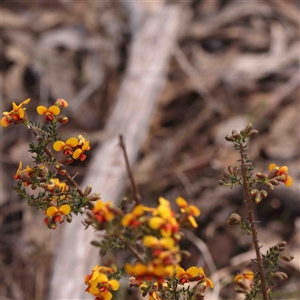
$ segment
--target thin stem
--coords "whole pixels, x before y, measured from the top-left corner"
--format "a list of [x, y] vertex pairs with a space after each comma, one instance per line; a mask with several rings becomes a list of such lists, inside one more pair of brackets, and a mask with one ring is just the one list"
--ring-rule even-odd
[[137, 189], [132, 172], [130, 166], [129, 162], [125, 145], [123, 140], [123, 136], [121, 135], [119, 136], [120, 146], [123, 152], [126, 165], [128, 176], [130, 180], [134, 199], [136, 203], [136, 205], [140, 204], [141, 197], [138, 192]]
[[[76, 189], [78, 193], [82, 196], [84, 195], [84, 193], [80, 187], [78, 185], [67, 171], [66, 172], [64, 175], [67, 179], [70, 184]], [[28, 124], [27, 126], [34, 135], [35, 137], [38, 141], [42, 141], [42, 139], [38, 134], [34, 127], [32, 125]], [[48, 148], [46, 145], [44, 148], [44, 152], [46, 153], [48, 157], [56, 160], [56, 158], [53, 154]]]
[[251, 233], [255, 250], [260, 277], [261, 281], [261, 285], [263, 297], [264, 300], [268, 300], [269, 299], [267, 291], [267, 287], [265, 273], [264, 274], [263, 264], [260, 251], [260, 247], [258, 243], [258, 236], [255, 224], [253, 209], [252, 199], [251, 199], [249, 183], [248, 181], [247, 174], [248, 173], [245, 158], [243, 142], [241, 140], [239, 147], [241, 158], [241, 165], [243, 180], [243, 185], [244, 193], [246, 200], [248, 211], [248, 216], [250, 224], [251, 229]]
[[118, 237], [124, 244], [132, 253], [136, 258], [138, 261], [144, 264], [146, 264], [145, 260], [143, 259], [132, 245], [131, 245], [126, 241], [125, 241], [123, 237], [119, 236]]

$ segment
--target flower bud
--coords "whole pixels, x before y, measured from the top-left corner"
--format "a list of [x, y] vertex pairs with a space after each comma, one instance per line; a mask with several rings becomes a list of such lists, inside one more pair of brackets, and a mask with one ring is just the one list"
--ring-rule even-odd
[[264, 174], [260, 172], [259, 171], [256, 175], [257, 178], [262, 179], [267, 179], [267, 176]]
[[94, 217], [95, 219], [95, 216], [93, 212], [89, 210], [86, 210], [86, 214], [88, 217], [93, 219]]
[[276, 167], [268, 174], [267, 178], [269, 179], [274, 178], [277, 174], [278, 170], [279, 172], [279, 167], [278, 166]]
[[59, 98], [55, 101], [54, 105], [60, 107], [68, 107], [68, 102], [65, 100], [61, 98]]
[[260, 203], [262, 199], [260, 193], [256, 195], [254, 200], [255, 200], [256, 203]]
[[270, 191], [274, 191], [275, 188], [274, 185], [269, 182], [265, 182], [267, 183], [264, 183]]
[[250, 191], [251, 196], [254, 197], [259, 194], [259, 190], [258, 189], [254, 189]]
[[287, 262], [289, 262], [294, 259], [294, 256], [287, 255], [284, 255], [280, 256], [280, 258]]
[[252, 124], [248, 124], [244, 130], [243, 131], [244, 134], [247, 135], [248, 135], [248, 134], [252, 129]]
[[20, 180], [21, 178], [22, 182], [29, 182], [30, 183], [31, 182], [31, 178], [25, 173], [21, 173], [20, 176]]
[[273, 276], [274, 279], [281, 280], [286, 280], [288, 277], [286, 273], [282, 272], [276, 272]]
[[87, 197], [91, 192], [92, 190], [92, 186], [90, 185], [88, 185], [85, 189], [83, 196], [83, 197]]
[[248, 137], [254, 136], [258, 134], [258, 131], [256, 130], [249, 130], [251, 131], [247, 134], [247, 138]]
[[94, 223], [94, 219], [88, 218], [87, 217], [84, 221], [84, 223], [87, 223], [85, 224], [90, 225]]
[[234, 172], [233, 167], [234, 166], [228, 166], [228, 171], [231, 176]]
[[58, 116], [57, 119], [58, 122], [62, 124], [64, 124], [68, 123], [69, 119], [68, 121], [68, 117], [64, 116]]
[[219, 180], [218, 183], [220, 185], [224, 185], [224, 181], [223, 180]]
[[227, 135], [226, 137], [225, 135], [225, 140], [229, 141], [230, 142], [234, 142], [235, 140], [232, 135]]
[[226, 222], [227, 224], [232, 225], [237, 225], [241, 224], [242, 217], [239, 215], [235, 213], [232, 213]]
[[287, 243], [286, 241], [282, 241], [278, 243], [274, 246], [274, 250], [281, 252], [285, 250], [285, 245], [286, 247]]
[[268, 196], [268, 192], [264, 190], [262, 190], [261, 189], [260, 194], [262, 198], [266, 198]]
[[233, 175], [238, 175], [239, 170], [237, 166], [234, 166], [233, 169]]
[[65, 175], [67, 171], [63, 168], [61, 164], [55, 164], [54, 167], [57, 171], [59, 174], [64, 175]]
[[72, 217], [69, 213], [66, 217], [67, 222], [70, 223], [72, 222]]
[[273, 179], [268, 180], [268, 182], [275, 186], [279, 185], [279, 181], [273, 178]]
[[102, 199], [101, 198], [99, 193], [94, 193], [90, 195], [87, 197], [88, 202], [89, 201], [92, 202], [98, 200]]
[[225, 179], [230, 179], [230, 174], [226, 172], [225, 173], [224, 171], [223, 176]]
[[232, 135], [235, 140], [238, 140], [242, 139], [242, 135], [239, 133], [235, 131], [234, 132]]

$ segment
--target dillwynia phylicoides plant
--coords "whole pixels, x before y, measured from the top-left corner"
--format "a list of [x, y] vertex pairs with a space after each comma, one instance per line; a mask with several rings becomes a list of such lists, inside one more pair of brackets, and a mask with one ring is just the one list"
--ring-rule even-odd
[[[29, 103], [30, 98], [18, 105], [12, 102], [13, 109], [9, 112], [3, 112], [4, 116], [1, 120], [1, 126], [6, 127], [12, 124], [24, 124], [33, 133], [35, 140], [29, 144], [29, 150], [33, 155], [33, 165], [24, 168], [21, 161], [14, 177], [17, 182], [14, 189], [20, 197], [27, 199], [28, 205], [44, 211], [45, 217], [44, 222], [51, 229], [55, 229], [59, 223], [72, 222], [72, 215], [86, 214], [85, 227], [92, 226], [103, 233], [101, 242], [91, 241], [93, 245], [100, 248], [100, 254], [108, 258], [106, 265], [94, 267], [90, 274], [85, 276], [86, 291], [95, 296], [95, 300], [110, 300], [119, 288], [119, 279], [125, 275], [129, 276], [129, 286], [138, 288], [142, 295], [151, 300], [193, 300], [204, 299], [206, 289], [214, 286], [211, 280], [207, 278], [201, 267], [192, 266], [186, 270], [179, 266], [183, 256], [188, 257], [190, 253], [180, 249], [179, 243], [183, 236], [181, 229], [185, 227], [194, 228], [198, 226], [194, 217], [200, 216], [200, 209], [180, 197], [176, 198], [178, 213], [172, 209], [169, 201], [160, 196], [158, 207], [150, 207], [143, 205], [135, 187], [122, 137], [119, 137], [133, 191], [133, 201], [122, 200], [117, 207], [110, 201], [103, 202], [99, 193], [92, 193], [92, 186], [87, 186], [83, 191], [64, 167], [76, 160], [85, 161], [86, 153], [90, 148], [89, 142], [82, 135], [71, 137], [65, 141], [61, 140], [57, 131], [57, 124], [68, 124], [68, 118], [61, 115], [61, 111], [69, 106], [66, 100], [58, 98], [51, 107], [37, 106], [37, 114], [44, 116], [44, 125], [29, 120], [24, 106]], [[279, 259], [290, 261], [292, 256], [280, 255], [287, 243], [281, 242], [270, 248], [265, 255], [261, 254], [253, 212], [253, 203], [258, 203], [267, 195], [267, 191], [259, 189], [258, 184], [264, 184], [270, 191], [281, 182], [288, 186], [293, 183], [286, 167], [278, 167], [272, 163], [268, 176], [258, 172], [256, 178], [252, 179], [252, 162], [247, 158], [245, 140], [258, 132], [249, 125], [239, 133], [235, 131], [225, 138], [234, 144], [234, 148], [240, 152], [239, 166], [228, 167], [229, 173], [224, 174], [225, 180], [220, 181], [220, 185], [229, 186], [243, 185], [249, 215], [244, 218], [235, 213], [230, 216], [228, 223], [232, 225], [239, 225], [252, 235], [256, 256], [257, 272], [250, 271], [236, 276], [237, 292], [245, 293], [245, 299], [257, 299], [257, 294], [262, 293], [264, 300], [271, 299], [270, 291], [275, 281], [288, 278], [285, 273], [277, 271]], [[112, 251], [126, 250], [131, 252], [133, 259], [130, 263], [120, 266], [114, 261]], [[30, 190], [36, 190], [33, 195]], [[189, 283], [194, 283], [193, 288]]]
[[[179, 266], [183, 256], [189, 256], [188, 252], [180, 249], [179, 243], [183, 237], [182, 228], [187, 227], [194, 228], [198, 226], [194, 217], [200, 216], [200, 209], [193, 205], [189, 205], [185, 199], [178, 197], [176, 201], [178, 208], [178, 214], [172, 209], [169, 201], [160, 196], [158, 207], [149, 207], [142, 204], [141, 199], [136, 190], [130, 169], [123, 139], [120, 136], [120, 144], [123, 151], [128, 173], [131, 180], [134, 197], [131, 201], [121, 200], [119, 206], [114, 205], [112, 201], [102, 201], [99, 193], [92, 193], [92, 186], [87, 186], [83, 191], [66, 169], [66, 165], [70, 164], [75, 160], [85, 161], [86, 153], [90, 148], [89, 142], [81, 134], [77, 137], [71, 137], [65, 141], [61, 140], [57, 131], [57, 124], [68, 124], [68, 118], [60, 113], [69, 106], [66, 100], [58, 98], [51, 107], [38, 106], [36, 110], [39, 115], [44, 116], [43, 126], [38, 122], [33, 122], [27, 117], [25, 105], [29, 104], [30, 98], [18, 105], [13, 102], [11, 112], [5, 112], [1, 122], [2, 127], [6, 127], [10, 125], [23, 124], [33, 133], [34, 141], [29, 144], [29, 150], [33, 155], [33, 165], [24, 167], [21, 161], [14, 177], [17, 182], [13, 188], [20, 197], [27, 199], [28, 205], [44, 211], [45, 216], [44, 223], [51, 229], [55, 229], [57, 225], [66, 221], [71, 222], [74, 215], [86, 214], [85, 227], [92, 226], [97, 230], [102, 232], [104, 237], [100, 242], [96, 241], [90, 242], [95, 246], [100, 248], [100, 254], [108, 258], [106, 265], [94, 267], [90, 274], [85, 276], [86, 291], [95, 296], [95, 300], [109, 300], [119, 288], [119, 279], [125, 275], [129, 276], [129, 286], [139, 289], [142, 294], [152, 300], [165, 300], [204, 299], [206, 288], [214, 288], [211, 280], [207, 278], [201, 267], [192, 266], [186, 270]], [[131, 262], [118, 267], [112, 254], [114, 250], [126, 250], [131, 252], [133, 258]], [[194, 282], [193, 288], [188, 284]]]
[[235, 289], [236, 292], [245, 294], [245, 300], [263, 299], [264, 300], [272, 299], [271, 291], [277, 281], [284, 280], [288, 278], [286, 273], [278, 271], [279, 267], [279, 261], [283, 260], [288, 262], [292, 260], [292, 256], [280, 254], [285, 250], [286, 242], [282, 241], [269, 248], [265, 254], [260, 253], [261, 245], [258, 236], [257, 224], [259, 223], [254, 217], [254, 206], [262, 201], [262, 199], [267, 197], [269, 192], [273, 191], [278, 184], [283, 183], [288, 187], [293, 184], [293, 180], [288, 174], [288, 167], [284, 166], [280, 167], [273, 163], [269, 165], [269, 174], [259, 172], [253, 177], [253, 166], [251, 161], [247, 155], [247, 146], [246, 139], [259, 133], [257, 130], [253, 129], [251, 123], [244, 129], [239, 132], [233, 130], [231, 134], [226, 136], [225, 139], [233, 144], [234, 149], [239, 152], [238, 164], [234, 166], [228, 166], [228, 172], [223, 173], [224, 179], [219, 181], [220, 186], [233, 187], [240, 185], [243, 187], [244, 197], [247, 208], [248, 215], [243, 217], [233, 212], [227, 221], [228, 225], [239, 225], [248, 234], [252, 236], [252, 241], [256, 254], [256, 258], [252, 260], [256, 265], [256, 272], [249, 270], [236, 276], [234, 280], [237, 285]]

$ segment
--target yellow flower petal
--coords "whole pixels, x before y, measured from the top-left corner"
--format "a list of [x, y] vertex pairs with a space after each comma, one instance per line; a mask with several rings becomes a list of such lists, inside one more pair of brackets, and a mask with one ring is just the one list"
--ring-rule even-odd
[[273, 163], [269, 165], [269, 171], [271, 171], [277, 167], [277, 165]]
[[198, 207], [194, 206], [195, 205], [190, 205], [189, 208], [193, 215], [195, 216], [199, 216], [201, 212]]
[[153, 217], [149, 220], [149, 224], [150, 228], [155, 229], [153, 230], [159, 229], [164, 222], [164, 220], [162, 218], [158, 217]]
[[27, 99], [23, 101], [20, 105], [24, 105], [29, 103], [31, 99], [29, 98], [27, 98]]
[[140, 204], [138, 205], [134, 208], [132, 212], [135, 216], [139, 216], [143, 215], [144, 211], [144, 206]]
[[190, 223], [193, 228], [197, 228], [198, 226], [198, 225], [193, 216], [188, 216], [188, 219]]
[[89, 293], [90, 293], [95, 296], [97, 296], [99, 293], [99, 289], [97, 287], [93, 287], [93, 286], [89, 288]]
[[56, 141], [53, 145], [53, 149], [58, 152], [63, 150], [65, 145], [66, 144], [62, 141]]
[[63, 213], [64, 215], [68, 215], [70, 213], [71, 209], [71, 207], [67, 204], [62, 205], [59, 209], [59, 211]]
[[78, 159], [79, 157], [83, 152], [81, 149], [76, 149], [73, 153], [72, 157], [75, 159]]
[[279, 173], [283, 174], [287, 174], [288, 172], [288, 167], [286, 166], [282, 166], [281, 168], [280, 166]]
[[163, 238], [161, 239], [161, 243], [165, 248], [169, 249], [174, 247], [175, 243], [174, 239], [169, 237], [165, 238]]
[[174, 269], [176, 273], [176, 277], [178, 278], [185, 274], [185, 270], [184, 269], [180, 267], [177, 267]]
[[167, 238], [171, 236], [172, 235], [172, 231], [171, 228], [167, 227], [168, 228], [163, 228], [160, 230], [160, 234], [161, 232], [162, 237]]
[[177, 205], [182, 208], [184, 208], [188, 206], [188, 204], [186, 200], [181, 197], [178, 197], [176, 200]]
[[198, 268], [194, 266], [191, 267], [186, 270], [186, 274], [190, 277], [194, 277], [198, 276], [199, 272]]
[[202, 268], [200, 266], [198, 269], [199, 274], [205, 277], [205, 274]]
[[148, 235], [149, 236], [145, 236], [143, 239], [143, 244], [147, 247], [151, 247], [158, 243], [158, 239], [156, 237]]
[[97, 277], [97, 282], [99, 283], [103, 283], [108, 282], [108, 279], [106, 275], [104, 274], [99, 273], [99, 275]]
[[18, 113], [19, 116], [22, 120], [24, 117], [25, 113], [23, 109], [21, 108], [19, 108]]
[[9, 126], [9, 122], [6, 120], [8, 120], [6, 116], [4, 116], [1, 120], [1, 126], [4, 127], [8, 127]]
[[60, 112], [60, 108], [56, 106], [52, 106], [51, 107], [50, 106], [48, 110], [51, 114], [55, 115], [58, 115]]
[[293, 179], [288, 175], [286, 180], [285, 185], [288, 187], [292, 186], [293, 183]]
[[73, 147], [77, 146], [78, 142], [77, 138], [71, 137], [73, 138], [69, 138], [66, 142], [67, 145], [71, 147]]
[[164, 198], [163, 197], [159, 197], [159, 202], [161, 205], [170, 206], [170, 202]]
[[109, 292], [100, 292], [99, 296], [101, 296], [98, 298], [105, 300], [111, 300], [112, 298], [112, 294]]
[[18, 111], [18, 110], [20, 106], [16, 105], [16, 103], [14, 102], [12, 102], [13, 110], [14, 112]]
[[52, 217], [56, 212], [57, 214], [58, 210], [55, 206], [53, 206], [49, 207], [46, 211], [46, 215], [50, 217]]
[[166, 219], [171, 218], [173, 215], [173, 213], [171, 209], [170, 208], [170, 207], [163, 205], [159, 205], [158, 209], [157, 210], [158, 214], [162, 217]]
[[214, 288], [214, 284], [213, 283], [210, 279], [206, 278], [207, 287], [208, 286], [212, 288]]
[[121, 222], [121, 224], [124, 228], [125, 227], [129, 225], [131, 220], [132, 220], [132, 215], [128, 214], [124, 216]]
[[82, 147], [83, 152], [84, 151], [89, 150], [90, 146], [89, 145], [89, 141], [88, 141], [84, 142], [84, 143]]
[[44, 115], [48, 110], [45, 106], [38, 106], [37, 109], [38, 114], [40, 115]]
[[120, 283], [116, 280], [110, 280], [109, 283], [111, 289], [115, 291], [119, 289]]

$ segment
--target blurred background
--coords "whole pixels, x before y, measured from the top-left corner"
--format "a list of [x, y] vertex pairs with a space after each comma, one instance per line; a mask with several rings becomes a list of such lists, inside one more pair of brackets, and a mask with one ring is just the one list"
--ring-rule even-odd
[[[254, 163], [255, 171], [267, 172], [269, 164], [287, 165], [295, 184], [289, 189], [281, 185], [256, 207], [258, 219], [261, 220], [259, 235], [265, 249], [285, 239], [288, 243], [286, 253], [295, 256], [293, 262], [281, 264], [289, 277], [288, 281], [278, 284], [274, 290], [274, 299], [299, 299], [300, 244], [299, 159], [300, 136], [299, 125], [299, 1], [247, 1], [213, 0], [139, 2], [113, 1], [17, 1], [1, 3], [1, 112], [11, 110], [11, 102], [20, 103], [27, 98], [31, 98], [26, 111], [33, 120], [37, 118], [35, 108], [39, 105], [50, 106], [58, 98], [63, 98], [70, 103], [65, 112], [69, 119], [69, 125], [59, 128], [62, 138], [82, 134], [90, 141], [92, 148], [85, 163], [70, 165], [68, 169], [81, 183], [91, 172], [105, 174], [102, 165], [93, 163], [110, 136], [123, 134], [129, 150], [134, 148], [131, 161], [137, 186], [145, 204], [155, 206], [160, 195], [174, 203], [177, 196], [181, 196], [200, 208], [199, 226], [194, 235], [183, 240], [182, 247], [192, 252], [192, 258], [183, 262], [184, 268], [196, 264], [204, 267], [207, 275], [218, 281], [217, 292], [205, 299], [244, 299], [234, 293], [233, 277], [239, 272], [251, 266], [250, 259], [254, 257], [249, 238], [238, 228], [227, 226], [226, 221], [232, 212], [245, 214], [241, 190], [221, 188], [217, 183], [228, 165], [233, 165], [238, 157], [224, 137], [234, 129], [240, 130], [250, 123], [261, 133], [250, 141], [249, 155]], [[43, 225], [43, 214], [28, 207], [23, 199], [18, 199], [11, 187], [15, 183], [13, 178], [20, 160], [26, 165], [31, 163], [27, 145], [32, 136], [24, 126], [11, 126], [1, 130], [1, 172], [0, 176], [1, 212], [1, 300], [51, 299], [64, 299], [54, 294], [52, 284], [58, 252], [63, 242], [63, 230], [73, 225], [65, 223], [54, 231]], [[125, 174], [118, 178], [120, 185], [118, 193], [131, 198], [131, 191]], [[134, 293], [125, 293], [117, 299], [138, 299]], [[65, 299], [84, 299], [77, 295]], [[74, 240], [77, 235], [75, 231], [69, 235]], [[88, 266], [82, 277], [92, 269]], [[115, 141], [114, 146], [122, 154]], [[123, 109], [118, 109], [121, 102]]]

